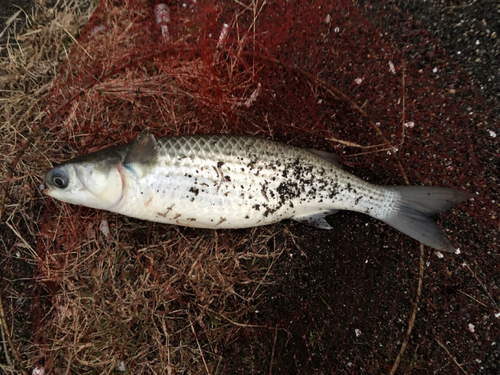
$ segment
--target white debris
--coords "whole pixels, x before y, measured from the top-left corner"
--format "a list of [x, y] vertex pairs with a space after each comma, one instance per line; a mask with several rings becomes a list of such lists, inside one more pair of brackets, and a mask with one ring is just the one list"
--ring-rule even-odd
[[435, 253], [438, 258], [443, 258], [444, 256], [440, 251], [436, 251], [436, 253]]
[[45, 368], [41, 367], [35, 366], [35, 367], [32, 372], [32, 375], [43, 375], [45, 374], [44, 369]]
[[168, 6], [164, 3], [159, 3], [155, 5], [155, 9], [154, 9], [156, 20], [156, 24], [160, 27], [164, 40], [168, 41], [170, 38], [168, 29], [168, 25], [170, 22], [170, 10]]
[[494, 314], [495, 318], [500, 318], [500, 312], [498, 312]]
[[439, 68], [435, 67], [433, 69], [433, 73], [437, 73], [438, 69]]
[[122, 360], [119, 364], [119, 367], [118, 365], [117, 370], [121, 372], [125, 372], [126, 370], [126, 369], [125, 365], [123, 361]]
[[416, 124], [412, 121], [408, 121], [410, 122], [405, 122], [404, 125], [406, 128], [413, 128], [415, 125]]
[[475, 326], [473, 324], [469, 323], [468, 326], [468, 330], [472, 333], [476, 332], [475, 331]]
[[389, 67], [392, 74], [396, 74], [396, 72], [394, 64], [393, 65], [392, 61], [389, 61]]
[[103, 233], [106, 238], [108, 238], [110, 234], [109, 225], [106, 219], [103, 219], [100, 224], [99, 226], [99, 230]]
[[359, 329], [355, 329], [356, 338], [357, 336], [358, 338], [361, 334], [361, 331]]
[[353, 81], [357, 84], [360, 85], [363, 81], [363, 79], [361, 78], [357, 78]]
[[487, 130], [490, 136], [491, 137], [495, 138], [497, 137], [497, 133], [493, 131], [488, 129], [489, 130]]

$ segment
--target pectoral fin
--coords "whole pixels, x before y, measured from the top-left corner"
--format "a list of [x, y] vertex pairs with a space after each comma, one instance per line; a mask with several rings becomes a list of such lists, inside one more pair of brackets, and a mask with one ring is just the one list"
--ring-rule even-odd
[[339, 210], [331, 210], [327, 211], [323, 211], [311, 214], [301, 216], [297, 217], [292, 217], [292, 220], [308, 224], [317, 228], [331, 230], [329, 229], [333, 229], [331, 226], [325, 219], [326, 216], [336, 213]]
[[159, 146], [154, 136], [149, 133], [149, 128], [142, 131], [131, 147], [124, 160], [123, 165], [130, 170], [137, 174], [139, 178], [143, 176], [148, 168], [155, 164], [157, 160], [159, 151]]

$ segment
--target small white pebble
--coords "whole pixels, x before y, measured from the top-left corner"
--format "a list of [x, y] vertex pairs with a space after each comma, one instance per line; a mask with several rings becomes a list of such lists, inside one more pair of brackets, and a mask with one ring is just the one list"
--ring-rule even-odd
[[460, 254], [461, 252], [460, 248], [458, 248], [455, 250], [455, 254]]
[[359, 329], [355, 329], [356, 338], [357, 336], [358, 338], [361, 334], [361, 331]]
[[475, 331], [475, 326], [473, 324], [469, 323], [468, 326], [468, 330], [472, 333], [476, 332]]
[[124, 363], [122, 360], [119, 364], [118, 368], [116, 369], [121, 372], [125, 372], [126, 368]]
[[433, 73], [437, 73], [438, 69], [439, 68], [435, 67], [433, 69]]
[[32, 375], [43, 375], [45, 374], [44, 369], [45, 368], [41, 367], [35, 366], [35, 367], [32, 372]]
[[439, 258], [443, 258], [444, 256], [440, 251], [436, 251], [436, 256]]
[[396, 74], [396, 72], [394, 64], [393, 65], [392, 61], [389, 61], [389, 67], [392, 74]]
[[500, 312], [498, 312], [494, 314], [495, 318], [500, 318]]
[[340, 31], [340, 28], [338, 27], [337, 27], [333, 30], [337, 33], [341, 32]]
[[110, 233], [109, 226], [107, 220], [103, 219], [100, 224], [99, 226], [99, 230], [103, 233], [106, 238], [108, 238]]
[[363, 79], [361, 78], [357, 78], [354, 80], [356, 84], [360, 85], [363, 81]]
[[39, 187], [39, 188], [42, 192], [45, 188], [43, 184], [40, 184]]
[[480, 41], [478, 40], [476, 40], [476, 45], [479, 45], [480, 43]]
[[413, 128], [415, 125], [416, 124], [412, 121], [408, 121], [410, 122], [405, 122], [404, 125], [406, 128]]
[[495, 138], [497, 137], [497, 133], [493, 131], [488, 129], [489, 130], [487, 130], [490, 136], [491, 137]]
[[458, 51], [457, 54], [460, 55], [461, 55], [461, 51]]

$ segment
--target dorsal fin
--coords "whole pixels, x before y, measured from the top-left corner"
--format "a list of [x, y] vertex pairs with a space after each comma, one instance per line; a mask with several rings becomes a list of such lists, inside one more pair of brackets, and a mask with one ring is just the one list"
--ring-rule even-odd
[[321, 151], [314, 149], [309, 149], [309, 151], [310, 151], [318, 156], [331, 163], [337, 166], [341, 166], [339, 165], [341, 159], [339, 155], [332, 153], [327, 152], [325, 151]]
[[137, 163], [141, 165], [147, 166], [155, 162], [157, 158], [158, 154], [158, 145], [156, 140], [154, 136], [149, 133], [149, 128], [145, 128], [140, 134], [125, 157], [123, 164], [126, 166], [132, 163]]

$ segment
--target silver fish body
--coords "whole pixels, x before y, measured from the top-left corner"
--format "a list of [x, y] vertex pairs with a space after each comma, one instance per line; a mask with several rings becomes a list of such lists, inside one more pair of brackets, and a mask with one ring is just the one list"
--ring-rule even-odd
[[445, 251], [454, 250], [437, 225], [426, 216], [442, 211], [467, 198], [466, 194], [453, 189], [426, 187], [387, 187], [370, 184], [343, 170], [336, 164], [330, 154], [291, 146], [255, 137], [222, 135], [198, 135], [170, 137], [157, 140], [145, 130], [134, 144], [114, 147], [72, 159], [56, 167], [47, 173], [45, 180], [47, 194], [62, 201], [106, 210], [145, 220], [203, 228], [242, 228], [270, 224], [286, 219], [304, 221], [322, 229], [332, 229], [324, 217], [339, 210], [348, 210], [361, 212], [383, 221], [427, 245]]

